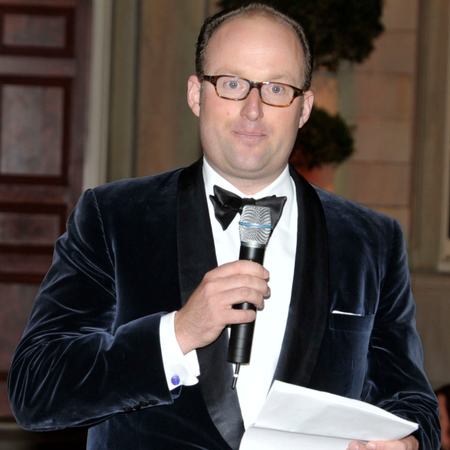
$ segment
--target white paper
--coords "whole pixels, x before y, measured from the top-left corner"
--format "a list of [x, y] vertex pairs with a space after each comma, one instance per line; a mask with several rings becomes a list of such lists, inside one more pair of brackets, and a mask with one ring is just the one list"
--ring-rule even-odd
[[407, 421], [379, 408], [364, 402], [281, 382], [275, 381], [254, 426], [247, 430], [241, 444], [240, 450], [250, 450], [303, 448], [322, 450], [332, 449], [337, 450], [341, 448], [345, 450], [352, 440], [368, 441], [375, 440], [391, 440], [400, 439], [412, 433], [418, 428], [417, 424]]
[[245, 433], [240, 446], [240, 450], [287, 450], [292, 449], [299, 450], [347, 450], [349, 444], [351, 440], [347, 439], [292, 433], [266, 429], [250, 427]]

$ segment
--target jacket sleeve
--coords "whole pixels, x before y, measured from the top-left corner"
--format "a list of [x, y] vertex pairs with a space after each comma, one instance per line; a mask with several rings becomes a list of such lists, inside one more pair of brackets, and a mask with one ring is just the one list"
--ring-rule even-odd
[[411, 291], [407, 257], [403, 235], [399, 224], [393, 220], [394, 229], [391, 249], [381, 290], [379, 303], [369, 347], [367, 369], [362, 400], [376, 405], [399, 416], [419, 424], [419, 429], [414, 433], [420, 444], [422, 450], [440, 449], [440, 433], [439, 416], [436, 398], [423, 370], [423, 354], [421, 342], [416, 330], [415, 313], [415, 305]]
[[54, 430], [72, 426], [92, 425], [116, 414], [153, 406], [173, 403], [173, 398], [167, 387], [162, 362], [159, 335], [160, 313], [145, 316], [116, 327], [115, 323], [117, 303], [114, 259], [107, 241], [101, 216], [94, 191], [86, 191], [68, 220], [67, 231], [56, 243], [53, 264], [45, 278], [36, 301], [26, 330], [13, 358], [8, 383], [10, 402], [16, 419], [22, 427], [32, 430]]

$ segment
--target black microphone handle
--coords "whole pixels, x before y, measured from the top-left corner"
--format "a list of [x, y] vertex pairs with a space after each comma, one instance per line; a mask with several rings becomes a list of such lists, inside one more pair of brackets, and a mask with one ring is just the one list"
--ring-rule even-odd
[[251, 246], [241, 241], [241, 244], [239, 256], [239, 260], [246, 260], [256, 262], [263, 265], [265, 251], [266, 247], [265, 245]]
[[[230, 326], [231, 329], [227, 360], [228, 362], [236, 364], [248, 364], [250, 360], [255, 321], [239, 324], [234, 324]], [[255, 246], [249, 246], [244, 243], [241, 243], [239, 258], [241, 260], [247, 260], [256, 262], [262, 265], [263, 264], [265, 249], [265, 245]], [[246, 310], [251, 309], [256, 311], [255, 305], [247, 302], [233, 305], [233, 309], [242, 309]]]

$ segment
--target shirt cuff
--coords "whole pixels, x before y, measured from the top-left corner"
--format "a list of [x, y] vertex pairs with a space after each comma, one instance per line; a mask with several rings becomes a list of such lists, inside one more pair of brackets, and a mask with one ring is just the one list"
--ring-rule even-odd
[[181, 385], [191, 386], [197, 384], [200, 371], [196, 350], [194, 350], [184, 355], [181, 350], [176, 338], [174, 322], [176, 311], [165, 315], [161, 318], [160, 325], [160, 338], [162, 357], [164, 369], [166, 375], [166, 379], [169, 390], [172, 390]]

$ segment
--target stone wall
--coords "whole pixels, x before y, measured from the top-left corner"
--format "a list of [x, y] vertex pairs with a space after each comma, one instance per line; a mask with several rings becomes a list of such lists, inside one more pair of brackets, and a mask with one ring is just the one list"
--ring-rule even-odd
[[449, 11], [448, 0], [386, 0], [383, 18], [385, 31], [376, 42], [376, 49], [367, 61], [360, 65], [344, 64], [338, 74], [339, 110], [355, 129], [356, 155], [337, 172], [335, 192], [400, 220], [404, 230], [410, 257], [413, 291], [417, 305], [417, 323], [424, 344], [425, 368], [434, 387], [450, 382], [450, 329], [448, 325], [450, 314], [450, 275], [440, 270], [439, 259], [441, 252], [441, 228], [446, 219], [443, 215], [442, 198], [447, 186], [443, 185], [447, 146], [448, 108], [446, 104], [450, 82], [448, 65], [449, 45], [448, 39]]
[[356, 153], [349, 163], [345, 165], [338, 171], [335, 192], [400, 220], [408, 239], [410, 226], [411, 210], [411, 191], [413, 155], [413, 142], [416, 71], [418, 7], [418, 0], [386, 0], [382, 19], [386, 30], [375, 42], [375, 49], [368, 60], [358, 65], [343, 64], [338, 77], [339, 83], [339, 111], [355, 129]]

